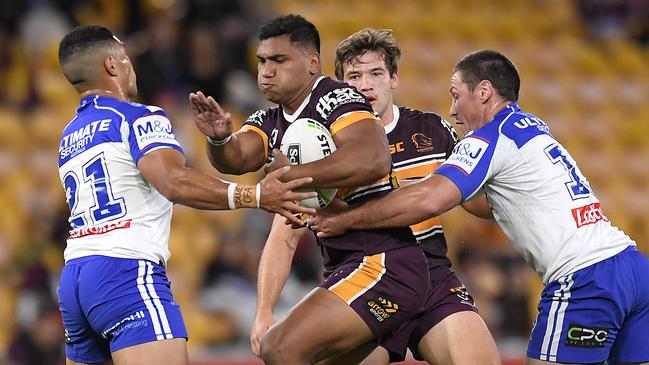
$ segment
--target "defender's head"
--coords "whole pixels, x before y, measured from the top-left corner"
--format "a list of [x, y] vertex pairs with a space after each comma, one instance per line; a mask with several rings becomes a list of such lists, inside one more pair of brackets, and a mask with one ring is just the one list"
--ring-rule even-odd
[[520, 79], [517, 69], [509, 59], [497, 51], [489, 50], [483, 50], [467, 55], [456, 64], [450, 83], [450, 91], [452, 98], [450, 113], [458, 125], [465, 133], [479, 128], [491, 120], [498, 110], [494, 109], [518, 100], [520, 85]]
[[314, 25], [301, 16], [297, 15], [286, 15], [274, 19], [262, 26], [259, 33], [259, 44], [256, 55], [258, 60], [258, 86], [267, 100], [279, 104], [288, 103], [314, 79], [321, 74], [320, 55], [320, 39], [318, 31]]
[[75, 28], [62, 39], [59, 48], [59, 60], [63, 73], [67, 79], [80, 93], [92, 89], [102, 89], [119, 93], [128, 98], [133, 97], [137, 94], [136, 76], [124, 45], [109, 29], [98, 25], [89, 25]]

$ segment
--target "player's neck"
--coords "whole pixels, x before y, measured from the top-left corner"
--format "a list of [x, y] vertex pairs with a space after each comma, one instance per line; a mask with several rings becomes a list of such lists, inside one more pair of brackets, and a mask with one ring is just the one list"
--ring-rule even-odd
[[87, 96], [94, 95], [105, 96], [115, 98], [121, 100], [128, 100], [128, 99], [121, 90], [119, 91], [102, 88], [91, 88], [84, 91], [80, 91], [80, 98], [82, 99]]
[[496, 115], [504, 108], [512, 102], [502, 99], [491, 103], [483, 110], [485, 111], [483, 115], [483, 121], [482, 125], [486, 124], [493, 120]]
[[290, 115], [294, 114], [295, 112], [312, 91], [315, 83], [322, 74], [317, 74], [312, 76], [304, 85], [304, 86], [300, 91], [296, 93], [295, 97], [290, 101], [288, 103], [282, 104], [282, 107], [285, 112]]
[[382, 123], [384, 127], [388, 125], [393, 122], [394, 122], [394, 113], [393, 111], [394, 105], [393, 103], [389, 103], [384, 113], [380, 117]]

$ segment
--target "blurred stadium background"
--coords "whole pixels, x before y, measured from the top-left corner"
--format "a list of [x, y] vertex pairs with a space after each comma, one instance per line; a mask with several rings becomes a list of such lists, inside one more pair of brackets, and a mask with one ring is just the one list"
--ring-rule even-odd
[[[225, 104], [237, 123], [264, 104], [255, 86], [255, 51], [258, 25], [279, 14], [300, 13], [319, 27], [322, 40], [322, 60], [326, 74], [332, 75], [334, 50], [340, 40], [366, 26], [393, 29], [403, 49], [397, 103], [449, 116], [448, 80], [455, 61], [472, 50], [487, 48], [499, 49], [515, 62], [522, 76], [521, 106], [545, 119], [558, 139], [570, 150], [602, 201], [606, 216], [635, 239], [643, 252], [649, 253], [649, 21], [649, 0], [417, 0], [405, 1], [367, 0], [91, 0], [25, 0], [0, 4], [0, 364], [63, 364], [63, 330], [60, 324], [55, 293], [68, 226], [68, 211], [57, 174], [56, 161], [60, 132], [72, 117], [79, 100], [58, 70], [57, 49], [60, 38], [76, 24], [100, 23], [116, 31], [126, 42], [138, 75], [141, 102], [163, 106], [170, 115], [178, 136], [192, 165], [215, 174], [205, 156], [205, 142], [193, 125], [187, 101], [188, 91], [203, 90]], [[262, 212], [202, 212], [176, 206], [170, 243], [172, 254], [168, 269], [176, 299], [181, 304], [190, 335], [189, 349], [193, 363], [202, 365], [259, 363], [250, 352], [248, 339], [256, 302], [256, 268], [272, 217]], [[461, 210], [444, 215], [450, 255], [497, 341], [505, 363], [521, 364], [541, 285], [535, 274], [516, 256], [496, 224], [470, 217]], [[322, 260], [313, 241], [301, 242], [278, 312], [279, 317], [319, 281]], [[242, 181], [258, 180], [258, 175], [232, 179]]]

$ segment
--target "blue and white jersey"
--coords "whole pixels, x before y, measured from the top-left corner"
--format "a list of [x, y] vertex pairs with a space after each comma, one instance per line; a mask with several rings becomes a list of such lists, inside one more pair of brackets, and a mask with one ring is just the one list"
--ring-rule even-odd
[[450, 157], [435, 172], [452, 180], [461, 190], [463, 202], [484, 188], [496, 220], [503, 229], [513, 246], [547, 283], [612, 256], [635, 244], [628, 236], [612, 225], [603, 213], [598, 200], [570, 154], [549, 132], [547, 124], [533, 115], [521, 111], [517, 103], [511, 103], [497, 114], [491, 122], [470, 133], [456, 145]]
[[59, 173], [71, 214], [69, 220], [72, 227], [64, 255], [66, 262], [72, 259], [92, 255], [100, 255], [125, 258], [146, 259], [156, 262], [166, 262], [169, 256], [168, 243], [173, 204], [144, 179], [137, 166], [141, 156], [160, 148], [172, 148], [184, 153], [174, 135], [171, 123], [161, 108], [122, 101], [109, 97], [92, 95], [84, 97], [75, 117], [63, 130], [58, 157]]

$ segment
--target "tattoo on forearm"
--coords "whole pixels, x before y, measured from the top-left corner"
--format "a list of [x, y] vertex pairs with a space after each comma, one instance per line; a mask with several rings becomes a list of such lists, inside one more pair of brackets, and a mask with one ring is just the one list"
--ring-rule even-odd
[[291, 243], [287, 240], [284, 240], [284, 242], [287, 247], [290, 251], [295, 251], [296, 247], [290, 244]]
[[253, 186], [237, 185], [234, 192], [234, 201], [236, 207], [256, 207], [256, 196], [255, 187]]

